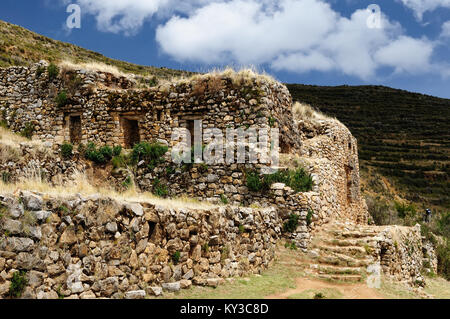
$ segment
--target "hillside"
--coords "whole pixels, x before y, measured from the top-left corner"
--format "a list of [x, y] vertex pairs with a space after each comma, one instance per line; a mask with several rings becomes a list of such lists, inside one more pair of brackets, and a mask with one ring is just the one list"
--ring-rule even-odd
[[190, 72], [147, 66], [143, 66], [112, 59], [104, 56], [99, 53], [85, 49], [75, 45], [55, 40], [38, 34], [16, 25], [11, 24], [0, 20], [0, 67], [17, 66], [28, 66], [43, 59], [56, 63], [67, 60], [69, 60], [74, 63], [87, 63], [91, 62], [102, 63], [116, 67], [121, 71], [125, 73], [132, 73], [144, 76], [154, 76], [160, 79], [166, 79], [191, 74]]
[[[420, 209], [427, 204], [438, 209], [447, 210], [450, 206], [449, 188], [450, 150], [450, 100], [379, 86], [349, 86], [327, 87], [291, 84], [288, 87], [294, 99], [313, 105], [328, 115], [334, 116], [346, 124], [358, 140], [362, 175], [365, 180], [366, 192], [396, 193], [416, 203], [416, 207]], [[386, 178], [374, 178], [379, 174]]]

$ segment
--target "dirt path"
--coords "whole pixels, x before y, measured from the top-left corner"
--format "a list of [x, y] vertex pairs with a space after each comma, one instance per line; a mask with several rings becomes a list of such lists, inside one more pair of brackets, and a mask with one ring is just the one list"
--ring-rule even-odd
[[[268, 299], [278, 299], [297, 298], [297, 296], [305, 296], [306, 298], [308, 292], [312, 292], [312, 293], [324, 291], [335, 291], [334, 295], [338, 295], [338, 298], [349, 299], [381, 299], [385, 298], [376, 289], [370, 288], [364, 283], [354, 284], [345, 284], [328, 282], [309, 278], [296, 278], [296, 289], [291, 289], [285, 292], [265, 297]], [[324, 293], [325, 297], [329, 298], [333, 298], [333, 295], [327, 297], [327, 293]]]

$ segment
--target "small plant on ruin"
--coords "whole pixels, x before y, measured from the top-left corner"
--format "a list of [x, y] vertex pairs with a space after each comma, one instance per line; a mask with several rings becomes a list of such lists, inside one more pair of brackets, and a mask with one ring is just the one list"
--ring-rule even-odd
[[308, 214], [307, 212], [306, 220], [307, 226], [310, 226], [312, 222], [312, 218], [314, 214], [314, 211], [312, 209], [308, 209]]
[[2, 172], [2, 174], [1, 179], [4, 184], [8, 184], [10, 182], [11, 178], [11, 174], [8, 172]]
[[114, 168], [115, 169], [126, 166], [126, 158], [124, 156], [120, 155], [118, 156], [114, 156], [112, 159], [112, 164]]
[[59, 69], [55, 64], [51, 63], [48, 67], [47, 69], [49, 78], [51, 80], [55, 79], [59, 74]]
[[258, 192], [263, 189], [263, 184], [259, 175], [256, 171], [252, 172], [248, 172], [246, 175], [246, 183], [249, 190], [253, 192]]
[[255, 171], [247, 172], [247, 186], [250, 191], [257, 192], [265, 192], [269, 191], [271, 186], [275, 183], [283, 183], [287, 186], [291, 187], [294, 191], [299, 192], [306, 192], [311, 190], [313, 186], [312, 176], [306, 172], [301, 166], [299, 169], [293, 170], [282, 171], [280, 170], [275, 173], [261, 176]]
[[114, 146], [112, 152], [113, 152], [113, 156], [120, 156], [122, 152], [122, 146], [118, 145], [120, 146]]
[[205, 243], [202, 247], [203, 251], [206, 253], [210, 252], [209, 251], [209, 247], [208, 243]]
[[127, 176], [125, 180], [122, 182], [122, 186], [126, 189], [128, 189], [133, 185], [133, 181], [131, 177], [132, 176]]
[[20, 135], [28, 139], [31, 139], [35, 129], [33, 124], [29, 122], [27, 123], [26, 123], [24, 128], [21, 130]]
[[112, 159], [113, 155], [113, 149], [109, 146], [103, 146], [99, 149], [99, 153], [102, 154], [106, 161], [108, 161]]
[[149, 168], [153, 168], [162, 162], [162, 157], [168, 152], [168, 147], [157, 142], [151, 143], [146, 142], [142, 142], [134, 145], [133, 150], [131, 154], [131, 159], [133, 164], [136, 164], [143, 160], [146, 162]]
[[167, 197], [168, 193], [168, 190], [166, 185], [161, 182], [158, 178], [156, 178], [153, 183], [153, 194], [159, 197]]
[[58, 107], [60, 108], [66, 106], [69, 102], [68, 96], [66, 91], [65, 90], [61, 90], [63, 91], [59, 92], [55, 99], [55, 101]]
[[181, 253], [178, 251], [177, 251], [173, 254], [172, 259], [174, 264], [177, 265], [179, 262], [181, 257]]
[[36, 78], [38, 78], [45, 72], [45, 68], [43, 66], [39, 66], [36, 71]]
[[223, 194], [220, 195], [220, 199], [222, 203], [222, 204], [226, 205], [228, 204], [228, 200], [226, 196]]
[[65, 160], [72, 158], [73, 154], [73, 145], [69, 143], [65, 143], [60, 146], [61, 155]]
[[26, 271], [20, 270], [22, 271], [16, 271], [13, 275], [12, 279], [11, 280], [9, 291], [9, 295], [14, 298], [20, 298], [27, 284]]
[[272, 117], [269, 117], [268, 119], [270, 127], [274, 127], [275, 123], [276, 123], [276, 119]]
[[289, 216], [288, 220], [283, 224], [283, 231], [287, 233], [287, 232], [292, 233], [296, 230], [299, 222], [299, 215], [292, 213]]
[[239, 225], [239, 233], [241, 233], [241, 234], [245, 232], [245, 229], [243, 225]]
[[87, 146], [85, 152], [85, 158], [94, 162], [98, 164], [104, 164], [109, 160], [110, 160], [112, 155], [112, 151], [110, 147], [102, 147], [102, 148], [98, 150], [95, 145], [94, 143], [90, 142]]

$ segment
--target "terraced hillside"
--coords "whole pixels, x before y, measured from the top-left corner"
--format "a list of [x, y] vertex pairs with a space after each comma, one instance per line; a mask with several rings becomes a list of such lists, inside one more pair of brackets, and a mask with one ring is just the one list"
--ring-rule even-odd
[[132, 73], [144, 76], [154, 76], [160, 79], [164, 79], [193, 74], [190, 72], [147, 66], [143, 66], [112, 59], [104, 56], [99, 53], [85, 49], [75, 45], [55, 40], [38, 34], [16, 25], [11, 24], [0, 20], [0, 67], [16, 66], [26, 66], [44, 59], [55, 63], [66, 60], [69, 60], [74, 63], [87, 63], [91, 62], [102, 63], [116, 67], [121, 71], [125, 73]]
[[[376, 193], [394, 187], [390, 191], [416, 203], [418, 209], [428, 206], [447, 211], [450, 207], [449, 184], [450, 160], [450, 100], [379, 86], [347, 86], [329, 87], [289, 84], [288, 87], [294, 99], [314, 106], [329, 115], [334, 116], [347, 125], [358, 140], [362, 176], [366, 178], [366, 188], [372, 188]], [[382, 188], [378, 186], [381, 180], [385, 182]], [[376, 179], [368, 180], [376, 175]]]

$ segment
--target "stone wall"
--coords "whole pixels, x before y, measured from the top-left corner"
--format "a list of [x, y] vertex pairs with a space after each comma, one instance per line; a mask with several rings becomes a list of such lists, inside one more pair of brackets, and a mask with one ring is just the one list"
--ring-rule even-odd
[[[140, 141], [157, 140], [170, 146], [172, 132], [179, 127], [189, 128], [195, 119], [201, 119], [203, 128], [219, 128], [225, 136], [226, 128], [280, 128], [279, 148], [283, 156], [301, 156], [302, 163], [313, 176], [315, 186], [311, 192], [297, 193], [283, 184], [267, 193], [250, 192], [246, 185], [246, 171], [262, 169], [263, 164], [212, 164], [175, 165], [171, 160], [170, 152], [165, 155], [165, 163], [155, 168], [138, 165], [132, 177], [141, 190], [152, 191], [155, 179], [168, 186], [170, 196], [188, 196], [216, 203], [225, 200], [231, 204], [258, 207], [276, 206], [284, 220], [293, 212], [301, 217], [297, 231], [288, 236], [305, 250], [309, 241], [311, 230], [333, 219], [344, 219], [363, 224], [367, 222], [368, 212], [360, 193], [357, 142], [346, 127], [336, 120], [311, 121], [307, 119], [294, 120], [292, 113], [292, 99], [285, 86], [264, 77], [220, 74], [199, 76], [191, 80], [165, 84], [154, 88], [136, 89], [133, 82], [125, 78], [116, 78], [107, 73], [78, 70], [63, 70], [58, 78], [50, 80], [46, 72], [39, 74], [38, 70], [45, 70], [46, 63], [42, 62], [30, 68], [16, 67], [0, 70], [0, 105], [1, 117], [13, 131], [20, 132], [29, 123], [33, 123], [35, 130], [33, 138], [44, 142], [47, 151], [41, 154], [31, 154], [25, 145], [20, 146], [19, 155], [16, 160], [0, 161], [0, 166], [12, 182], [20, 179], [25, 171], [43, 171], [44, 179], [54, 184], [60, 184], [71, 179], [74, 172], [92, 170], [93, 165], [76, 154], [70, 162], [60, 158], [58, 144], [77, 136], [81, 143], [93, 142], [99, 145], [126, 145], [128, 140], [133, 140], [131, 127], [137, 123]], [[111, 166], [97, 167], [105, 171], [105, 183], [119, 187], [131, 175], [129, 170], [112, 170]], [[68, 93], [68, 104], [61, 106], [56, 105], [55, 96], [64, 90]], [[80, 134], [71, 133], [71, 125], [82, 128]], [[306, 217], [309, 211], [313, 212], [309, 221]]]
[[419, 224], [414, 227], [387, 226], [379, 233], [380, 241], [379, 239], [377, 254], [384, 274], [398, 281], [402, 281], [410, 284], [422, 286], [425, 284], [422, 274], [423, 266], [422, 236]]
[[144, 298], [147, 294], [159, 295], [161, 290], [174, 291], [188, 287], [192, 284], [215, 286], [228, 277], [256, 273], [267, 267], [273, 259], [275, 243], [280, 234], [280, 221], [274, 208], [259, 209], [224, 207], [212, 208], [207, 210], [185, 209], [175, 209], [144, 203], [123, 202], [98, 196], [61, 198], [21, 191], [18, 195], [0, 195], [1, 210], [0, 227], [0, 297], [7, 298], [13, 274], [19, 270], [25, 270], [28, 282], [23, 298], [101, 298]]

